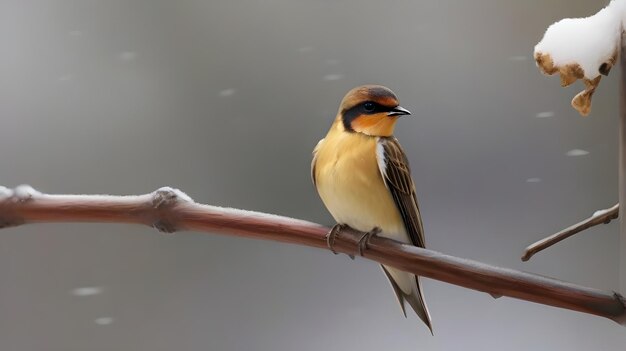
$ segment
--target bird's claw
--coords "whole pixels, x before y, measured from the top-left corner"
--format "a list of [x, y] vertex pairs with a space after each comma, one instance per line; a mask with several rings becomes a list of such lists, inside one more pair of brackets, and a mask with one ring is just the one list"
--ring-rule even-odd
[[[368, 242], [371, 237], [378, 235], [382, 231], [377, 226], [370, 231], [364, 234], [359, 238], [358, 243], [358, 252], [360, 256], [363, 256], [363, 252], [368, 248]], [[339, 253], [334, 249], [334, 245], [336, 238], [341, 231], [347, 227], [347, 225], [341, 224], [336, 224], [329, 232], [326, 236], [326, 240], [328, 248], [335, 254]], [[349, 257], [354, 260], [356, 256], [352, 254], [348, 254]]]
[[336, 238], [338, 234], [345, 226], [341, 224], [336, 224], [329, 232], [326, 236], [326, 240], [328, 248], [336, 255], [339, 253], [335, 251], [334, 247], [334, 243]]
[[371, 237], [378, 235], [381, 231], [381, 229], [377, 227], [375, 227], [370, 231], [366, 233], [364, 233], [362, 237], [359, 239], [358, 244], [358, 251], [360, 256], [363, 256], [363, 251], [368, 248], [368, 241], [369, 241]]

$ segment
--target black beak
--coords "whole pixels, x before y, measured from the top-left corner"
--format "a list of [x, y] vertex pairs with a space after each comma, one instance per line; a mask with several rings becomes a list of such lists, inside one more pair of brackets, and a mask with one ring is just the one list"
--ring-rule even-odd
[[396, 116], [407, 115], [411, 115], [411, 112], [404, 108], [400, 106], [397, 106], [388, 112], [388, 116]]

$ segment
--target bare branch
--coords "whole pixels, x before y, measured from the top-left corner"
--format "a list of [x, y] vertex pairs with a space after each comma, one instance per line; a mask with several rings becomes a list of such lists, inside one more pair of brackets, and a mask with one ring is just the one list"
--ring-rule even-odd
[[617, 204], [612, 207], [607, 209], [597, 211], [590, 217], [584, 220], [547, 237], [532, 244], [526, 248], [522, 257], [521, 256], [522, 261], [527, 261], [535, 254], [569, 237], [573, 235], [597, 225], [603, 224], [607, 224], [612, 220], [618, 218], [619, 214], [619, 204]]
[[[144, 224], [166, 232], [185, 230], [220, 233], [297, 244], [326, 249], [326, 235], [329, 229], [321, 225], [301, 220], [256, 212], [210, 206], [196, 203], [182, 192], [171, 188], [162, 188], [152, 193], [137, 196], [81, 195], [51, 195], [39, 193], [26, 186], [19, 186], [14, 191], [0, 186], [0, 224], [5, 227], [31, 223], [58, 222], [98, 222]], [[372, 237], [363, 253], [364, 257], [380, 263], [393, 266], [418, 275], [495, 295], [501, 295], [604, 317], [626, 325], [626, 309], [622, 295], [581, 286], [529, 273], [492, 266], [404, 244], [381, 237]], [[347, 228], [338, 234], [334, 247], [339, 252], [352, 255], [358, 254], [359, 248], [358, 242], [363, 233]]]
[[[620, 63], [619, 92], [619, 120], [618, 165], [618, 179], [619, 203], [626, 204], [626, 46], [624, 28], [620, 32], [620, 55], [619, 59]], [[620, 222], [620, 231], [619, 250], [620, 254], [619, 267], [620, 267], [619, 274], [620, 292], [626, 294], [626, 217], [621, 215]]]

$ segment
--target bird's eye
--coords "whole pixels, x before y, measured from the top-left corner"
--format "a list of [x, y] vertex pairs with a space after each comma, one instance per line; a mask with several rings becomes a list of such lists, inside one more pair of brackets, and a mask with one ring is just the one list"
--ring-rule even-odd
[[375, 105], [373, 102], [367, 102], [363, 104], [364, 108], [367, 112], [371, 112], [374, 111], [376, 106]]

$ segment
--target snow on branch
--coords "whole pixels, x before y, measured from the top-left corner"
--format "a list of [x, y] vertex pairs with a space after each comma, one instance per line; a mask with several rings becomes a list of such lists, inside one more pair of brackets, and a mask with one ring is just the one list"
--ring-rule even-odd
[[601, 75], [607, 75], [616, 62], [621, 38], [623, 15], [625, 11], [624, 0], [612, 0], [609, 5], [592, 16], [584, 18], [567, 18], [559, 21], [549, 26], [540, 42], [535, 46], [534, 57], [539, 68], [544, 74], [551, 75], [559, 73], [562, 87], [569, 86], [580, 78], [585, 86], [585, 90], [577, 94], [570, 103], [581, 115], [586, 116], [590, 113], [592, 96], [601, 81]]
[[[13, 190], [0, 186], [0, 228], [32, 223], [73, 222], [97, 222], [143, 224], [168, 233], [183, 230], [217, 233], [298, 244], [327, 250], [326, 237], [329, 228], [311, 222], [257, 212], [217, 207], [195, 203], [190, 197], [178, 190], [167, 187], [161, 188], [150, 194], [133, 196], [89, 195], [51, 195], [38, 192], [28, 186], [20, 186]], [[626, 310], [624, 298], [619, 294], [581, 286], [534, 274], [484, 264], [401, 243], [390, 239], [374, 236], [368, 242], [363, 254], [365, 258], [429, 278], [488, 293], [494, 296], [505, 296], [605, 317], [626, 326]], [[364, 233], [347, 228], [340, 231], [334, 244], [334, 249], [338, 252], [358, 256], [360, 239]]]

